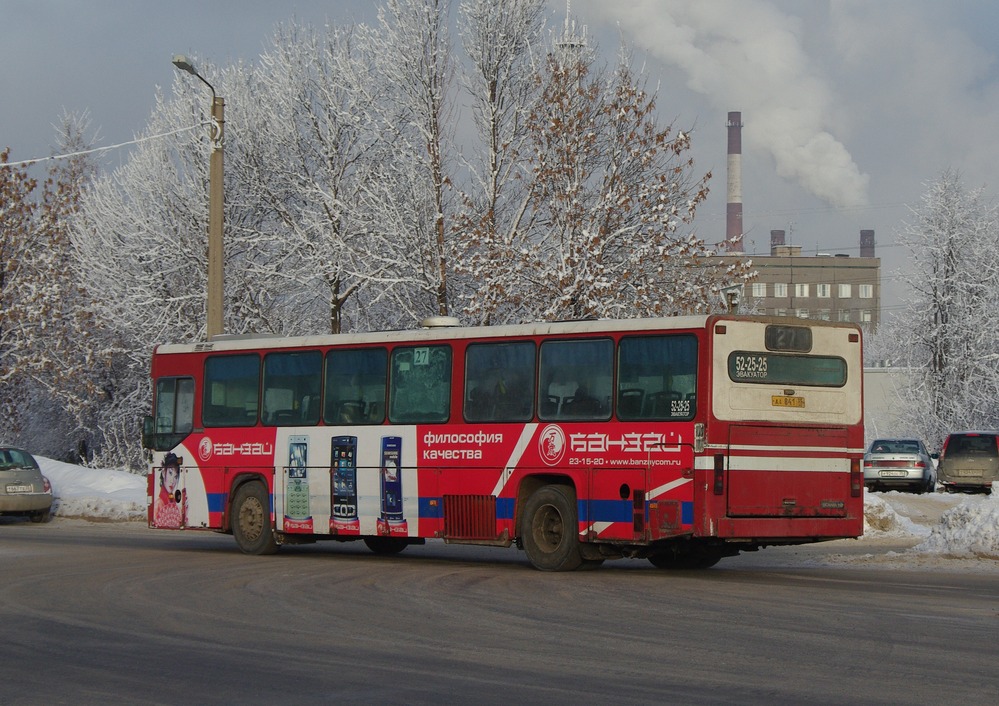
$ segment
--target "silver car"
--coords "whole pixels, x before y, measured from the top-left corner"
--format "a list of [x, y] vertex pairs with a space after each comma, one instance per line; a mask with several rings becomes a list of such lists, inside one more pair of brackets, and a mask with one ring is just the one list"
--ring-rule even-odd
[[936, 469], [932, 458], [920, 439], [878, 439], [872, 442], [865, 456], [863, 465], [865, 486], [870, 490], [884, 489], [889, 490], [895, 489], [919, 493], [934, 491], [936, 482]]
[[28, 516], [33, 522], [44, 522], [49, 520], [53, 498], [51, 486], [47, 478], [42, 474], [38, 464], [32, 455], [20, 449], [6, 446], [0, 446], [0, 514]]

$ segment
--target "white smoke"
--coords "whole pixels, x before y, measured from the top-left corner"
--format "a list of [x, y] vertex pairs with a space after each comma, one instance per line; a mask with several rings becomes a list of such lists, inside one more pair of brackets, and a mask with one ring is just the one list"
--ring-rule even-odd
[[765, 0], [631, 0], [611, 3], [604, 0], [577, 0], [577, 7], [617, 23], [636, 46], [685, 72], [689, 88], [704, 95], [723, 114], [735, 109], [744, 113], [744, 144], [765, 149], [774, 157], [779, 175], [796, 180], [811, 193], [838, 207], [866, 205], [869, 176], [861, 173], [845, 146], [830, 132], [829, 117], [834, 111], [834, 96], [814, 68], [800, 40], [800, 23]]

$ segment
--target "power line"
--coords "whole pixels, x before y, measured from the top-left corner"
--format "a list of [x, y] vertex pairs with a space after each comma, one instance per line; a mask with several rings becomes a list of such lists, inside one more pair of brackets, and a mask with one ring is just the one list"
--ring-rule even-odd
[[25, 166], [47, 161], [71, 158], [124, 147], [162, 138], [203, 127], [211, 123], [207, 122], [163, 133], [152, 135], [113, 145], [46, 157], [29, 159], [10, 162], [0, 162], [0, 167], [10, 167]]

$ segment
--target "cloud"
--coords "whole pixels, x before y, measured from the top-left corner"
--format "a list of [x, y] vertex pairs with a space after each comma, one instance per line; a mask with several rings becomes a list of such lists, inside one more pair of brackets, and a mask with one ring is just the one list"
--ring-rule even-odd
[[834, 135], [833, 117], [836, 99], [802, 45], [802, 23], [763, 0], [633, 0], [627, 3], [609, 3], [592, 0], [582, 3], [587, 10], [617, 23], [639, 48], [685, 72], [688, 88], [705, 96], [721, 113], [739, 109], [744, 114], [744, 145], [764, 149], [775, 159], [778, 174], [797, 181], [810, 192], [833, 205], [843, 207], [865, 205], [868, 201], [869, 176], [860, 170], [845, 146]]

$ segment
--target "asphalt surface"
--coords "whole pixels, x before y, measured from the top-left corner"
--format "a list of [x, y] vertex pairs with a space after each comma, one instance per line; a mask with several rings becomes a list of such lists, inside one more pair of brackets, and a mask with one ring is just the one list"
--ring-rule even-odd
[[978, 571], [909, 567], [897, 559], [904, 547], [884, 543], [873, 553], [891, 560], [879, 566], [869, 547], [841, 542], [806, 547], [774, 548], [726, 560], [706, 571], [668, 572], [636, 559], [608, 562], [597, 570], [556, 574], [534, 571], [519, 550], [429, 544], [390, 558], [372, 555], [361, 543], [286, 547], [274, 557], [240, 555], [231, 537], [209, 533], [152, 531], [139, 523], [97, 523], [59, 519], [43, 525], [0, 519], [0, 704], [62, 704], [539, 703], [644, 703], [999, 704], [995, 641], [999, 631], [999, 570], [987, 562]]

